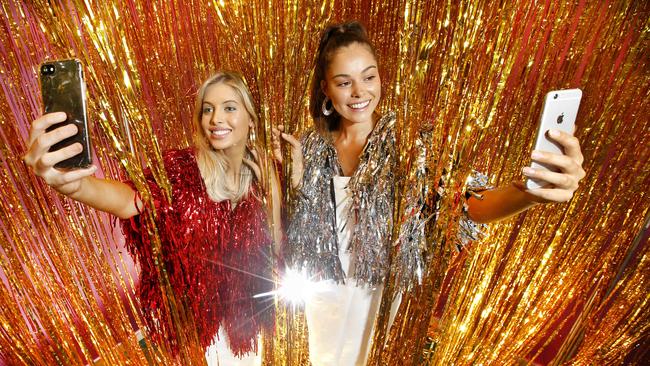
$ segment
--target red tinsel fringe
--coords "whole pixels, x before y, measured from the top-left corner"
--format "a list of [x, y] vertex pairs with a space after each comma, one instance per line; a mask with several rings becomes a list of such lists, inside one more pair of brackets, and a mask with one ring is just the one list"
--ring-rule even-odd
[[167, 341], [174, 352], [178, 350], [175, 328], [164, 319], [170, 319], [167, 308], [163, 303], [161, 289], [155, 266], [151, 240], [147, 227], [156, 226], [160, 237], [163, 262], [176, 299], [182, 301], [192, 314], [200, 343], [204, 348], [213, 343], [219, 328], [223, 326], [233, 354], [242, 355], [252, 351], [257, 352], [257, 336], [263, 327], [269, 329], [273, 326], [273, 299], [254, 299], [252, 295], [272, 291], [271, 242], [264, 205], [252, 193], [231, 209], [230, 201], [214, 202], [209, 198], [204, 185], [192, 149], [168, 151], [164, 157], [164, 163], [172, 188], [172, 204], [168, 203], [148, 170], [146, 175], [157, 214], [155, 222], [150, 222], [146, 213], [128, 220], [121, 220], [128, 250], [141, 265], [140, 282], [138, 292], [146, 323], [155, 342]]

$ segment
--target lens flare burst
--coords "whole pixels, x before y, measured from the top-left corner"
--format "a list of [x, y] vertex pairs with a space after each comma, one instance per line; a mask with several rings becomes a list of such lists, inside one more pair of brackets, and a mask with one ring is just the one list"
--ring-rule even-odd
[[281, 278], [278, 284], [279, 285], [276, 290], [255, 295], [254, 298], [258, 298], [270, 296], [274, 296], [285, 303], [292, 305], [295, 307], [301, 306], [315, 294], [324, 291], [324, 282], [318, 281], [313, 281], [313, 277], [308, 277], [304, 270], [300, 271], [291, 268], [287, 268], [284, 274]]

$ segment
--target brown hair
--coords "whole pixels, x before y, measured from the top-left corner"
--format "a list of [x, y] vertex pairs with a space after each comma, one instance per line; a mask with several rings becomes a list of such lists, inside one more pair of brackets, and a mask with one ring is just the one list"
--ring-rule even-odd
[[325, 78], [326, 71], [336, 51], [341, 48], [354, 43], [365, 45], [369, 48], [375, 58], [377, 57], [374, 47], [368, 38], [366, 30], [362, 24], [356, 21], [350, 21], [328, 26], [322, 33], [314, 65], [314, 73], [311, 86], [310, 105], [310, 113], [316, 124], [319, 129], [332, 131], [338, 128], [340, 121], [340, 115], [334, 110], [332, 114], [326, 117], [322, 113], [322, 104], [326, 97], [321, 88], [321, 83]]

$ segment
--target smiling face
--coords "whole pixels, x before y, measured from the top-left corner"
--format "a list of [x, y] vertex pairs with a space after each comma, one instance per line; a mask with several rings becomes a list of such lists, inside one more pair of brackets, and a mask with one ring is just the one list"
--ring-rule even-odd
[[336, 50], [326, 70], [325, 79], [321, 83], [322, 90], [332, 101], [333, 106], [341, 116], [342, 120], [354, 123], [372, 123], [372, 116], [379, 102], [381, 94], [381, 84], [376, 59], [368, 46], [356, 42]]
[[226, 152], [235, 148], [244, 149], [247, 142], [249, 130], [253, 125], [252, 120], [247, 110], [241, 97], [236, 89], [225, 83], [221, 82], [208, 87], [203, 98], [201, 110], [201, 125], [204, 133], [210, 145], [216, 150], [223, 150]]

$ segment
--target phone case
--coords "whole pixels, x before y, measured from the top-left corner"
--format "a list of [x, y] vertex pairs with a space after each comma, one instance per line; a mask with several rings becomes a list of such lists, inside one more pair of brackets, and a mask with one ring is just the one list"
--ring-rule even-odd
[[82, 144], [83, 150], [80, 154], [60, 162], [54, 166], [58, 168], [70, 169], [87, 167], [92, 163], [91, 154], [91, 142], [88, 135], [88, 129], [86, 113], [85, 85], [82, 67], [80, 61], [75, 59], [56, 60], [43, 63], [40, 68], [40, 79], [44, 113], [59, 112], [67, 112], [67, 120], [49, 127], [47, 132], [71, 123], [77, 124], [78, 133], [52, 146], [49, 151], [55, 151], [77, 142]]
[[[568, 90], [562, 90], [552, 91], [547, 94], [544, 101], [544, 106], [541, 114], [534, 150], [563, 154], [562, 146], [555, 142], [547, 136], [547, 132], [552, 129], [560, 130], [573, 135], [576, 118], [583, 92], [579, 89], [570, 89]], [[541, 188], [544, 182], [533, 179], [527, 179], [526, 186], [529, 189]], [[552, 166], [548, 166], [534, 161], [530, 164], [532, 168], [558, 171]]]

